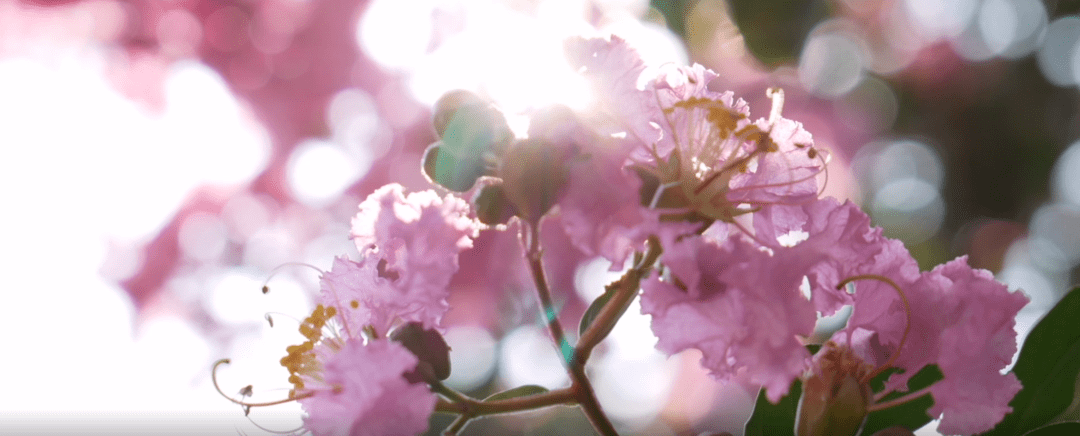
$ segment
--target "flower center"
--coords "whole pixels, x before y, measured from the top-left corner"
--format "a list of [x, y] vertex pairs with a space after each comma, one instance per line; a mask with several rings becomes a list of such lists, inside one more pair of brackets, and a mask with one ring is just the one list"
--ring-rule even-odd
[[330, 319], [338, 313], [334, 307], [325, 307], [319, 304], [310, 316], [304, 319], [299, 328], [300, 332], [307, 340], [299, 345], [293, 345], [286, 347], [287, 355], [280, 360], [281, 365], [285, 367], [290, 373], [288, 380], [294, 386], [289, 395], [293, 399], [297, 392], [304, 389], [303, 375], [320, 380], [321, 367], [313, 351], [316, 344], [322, 340], [322, 330]]

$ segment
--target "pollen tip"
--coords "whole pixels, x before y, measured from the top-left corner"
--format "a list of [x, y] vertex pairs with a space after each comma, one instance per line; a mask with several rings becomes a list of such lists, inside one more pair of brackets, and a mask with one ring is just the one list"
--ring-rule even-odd
[[771, 87], [766, 90], [766, 94], [772, 101], [772, 105], [769, 120], [769, 124], [772, 125], [781, 118], [785, 98], [783, 89], [778, 87]]

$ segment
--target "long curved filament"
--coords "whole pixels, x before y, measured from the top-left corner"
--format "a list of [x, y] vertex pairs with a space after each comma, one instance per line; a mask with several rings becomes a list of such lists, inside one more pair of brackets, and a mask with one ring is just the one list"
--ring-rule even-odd
[[842, 288], [853, 281], [866, 279], [879, 281], [892, 287], [899, 295], [904, 308], [906, 318], [906, 322], [903, 334], [897, 348], [892, 354], [886, 362], [866, 376], [864, 382], [869, 381], [891, 366], [895, 361], [906, 342], [911, 326], [911, 311], [910, 306], [905, 294], [895, 282], [889, 278], [884, 276], [872, 274], [866, 274], [850, 277], [840, 282], [837, 286], [838, 290]]

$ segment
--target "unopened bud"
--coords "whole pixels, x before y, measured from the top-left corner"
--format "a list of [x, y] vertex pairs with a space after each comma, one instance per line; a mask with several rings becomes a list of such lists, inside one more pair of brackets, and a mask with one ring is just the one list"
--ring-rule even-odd
[[869, 413], [868, 409], [873, 400], [873, 393], [869, 384], [863, 381], [870, 368], [849, 350], [830, 343], [820, 351], [815, 363], [815, 370], [803, 383], [802, 395], [798, 406], [796, 426], [796, 436], [853, 436], [859, 433]]
[[566, 182], [568, 157], [561, 148], [555, 147], [545, 141], [530, 138], [518, 142], [508, 150], [500, 168], [499, 175], [504, 181], [503, 187], [506, 196], [518, 212], [518, 216], [526, 221], [534, 224], [553, 207], [560, 195]]
[[506, 196], [503, 186], [500, 184], [490, 184], [492, 185], [483, 186], [473, 200], [474, 209], [480, 222], [489, 225], [506, 224], [510, 218], [516, 215], [517, 211]]
[[457, 90], [445, 94], [436, 104], [434, 110], [433, 125], [441, 140], [429, 147], [424, 156], [423, 169], [425, 174], [433, 182], [453, 191], [463, 192], [471, 188], [479, 177], [494, 170], [497, 161], [513, 138], [504, 116], [494, 106], [469, 91]]
[[471, 106], [478, 107], [486, 106], [487, 102], [475, 94], [469, 91], [460, 89], [447, 92], [440, 97], [433, 107], [434, 112], [432, 122], [438, 136], [442, 137], [452, 119], [457, 111], [462, 108]]
[[436, 330], [425, 330], [421, 324], [413, 322], [395, 329], [391, 335], [391, 339], [401, 344], [416, 356], [419, 361], [416, 369], [406, 374], [405, 377], [411, 382], [428, 382], [436, 380], [444, 380], [449, 377], [451, 370], [449, 356], [449, 347], [441, 335]]

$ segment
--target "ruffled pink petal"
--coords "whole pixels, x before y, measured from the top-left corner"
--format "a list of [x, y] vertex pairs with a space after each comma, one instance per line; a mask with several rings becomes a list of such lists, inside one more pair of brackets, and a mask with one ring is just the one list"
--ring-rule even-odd
[[565, 194], [559, 201], [561, 222], [573, 245], [587, 255], [604, 257], [612, 263], [612, 270], [619, 270], [634, 252], [642, 249], [648, 236], [656, 232], [659, 224], [658, 213], [641, 205], [639, 190], [642, 182], [637, 175], [624, 168], [625, 156], [621, 153], [596, 150], [587, 158], [572, 166]]
[[702, 364], [719, 380], [739, 380], [743, 374], [752, 385], [765, 387], [769, 400], [775, 402], [788, 392], [791, 383], [806, 367], [810, 356], [797, 337], [811, 334], [816, 318], [812, 305], [800, 295], [799, 287], [802, 280], [803, 261], [796, 256], [774, 256], [736, 238], [721, 245], [695, 237], [666, 248], [663, 261], [670, 269], [670, 277], [652, 276], [643, 283], [642, 312], [652, 315], [652, 328], [658, 339], [658, 349], [671, 354], [693, 347], [703, 352]]
[[[880, 228], [872, 227], [868, 216], [851, 202], [841, 204], [830, 197], [795, 206], [772, 205], [764, 207], [754, 215], [754, 232], [758, 240], [774, 249], [789, 249], [812, 261], [805, 272], [811, 284], [812, 300], [817, 310], [827, 315], [854, 301], [846, 290], [835, 288], [843, 279], [865, 274], [877, 274], [899, 282], [912, 282], [919, 277], [918, 265], [899, 241], [890, 240], [882, 235]], [[855, 283], [855, 289], [862, 294], [895, 293], [890, 287], [878, 281], [864, 280]], [[861, 320], [857, 317], [869, 314], [855, 314], [849, 328], [858, 327]]]
[[660, 129], [653, 123], [659, 108], [652, 93], [638, 88], [637, 83], [646, 66], [637, 53], [626, 41], [616, 36], [611, 36], [610, 39], [596, 38], [591, 39], [579, 38], [571, 38], [566, 43], [566, 53], [571, 66], [580, 70], [583, 76], [590, 81], [602, 112], [613, 115], [611, 133], [622, 131], [627, 133], [628, 137], [642, 144], [652, 144], [660, 139]]
[[921, 293], [938, 293], [934, 301], [939, 306], [934, 319], [918, 315], [918, 321], [939, 325], [941, 330], [937, 350], [930, 350], [945, 378], [930, 388], [936, 404], [928, 412], [933, 416], [941, 416], [940, 432], [947, 434], [972, 434], [990, 430], [1012, 409], [1007, 405], [1021, 387], [1014, 374], [1001, 374], [1016, 351], [1015, 315], [1030, 300], [1020, 292], [1011, 293], [1003, 283], [995, 281], [991, 273], [969, 267], [964, 256], [938, 267], [925, 275], [943, 278], [926, 282], [945, 286], [920, 289]]
[[458, 268], [458, 254], [470, 246], [477, 233], [477, 224], [467, 216], [469, 209], [466, 202], [450, 195], [440, 199], [432, 190], [405, 195], [403, 186], [392, 184], [379, 189], [360, 205], [360, 211], [352, 221], [352, 236], [363, 258], [356, 262], [340, 257], [336, 259], [331, 270], [323, 275], [320, 303], [337, 308], [352, 335], [356, 335], [363, 326], [372, 325], [379, 334], [385, 334], [396, 320], [421, 322], [428, 329], [438, 328], [442, 316], [448, 309], [447, 298], [449, 281]]
[[[906, 311], [897, 292], [891, 289], [881, 289], [868, 292], [861, 289], [855, 293], [854, 311], [845, 332], [840, 332], [834, 340], [843, 343], [847, 334], [871, 339], [876, 345], [874, 352], [863, 356], [870, 363], [880, 366], [892, 358], [891, 367], [903, 370], [887, 379], [886, 390], [906, 391], [911, 377], [928, 365], [937, 364], [944, 378], [929, 387], [935, 403], [927, 413], [941, 420], [938, 430], [944, 434], [973, 434], [991, 430], [1011, 409], [1008, 404], [1021, 387], [1014, 374], [1001, 374], [1016, 351], [1015, 316], [1029, 299], [1020, 292], [1010, 292], [987, 271], [972, 269], [962, 257], [921, 274], [916, 280], [897, 282], [906, 297], [910, 309]], [[905, 329], [909, 329], [902, 348], [898, 348]]]
[[319, 347], [318, 358], [322, 364], [321, 381], [307, 377], [305, 388], [315, 394], [298, 400], [307, 414], [303, 425], [315, 436], [375, 436], [391, 434], [411, 435], [420, 433], [427, 429], [429, 416], [433, 413], [436, 397], [424, 384], [410, 384], [402, 374], [414, 369], [419, 360], [401, 345], [387, 340], [376, 340], [366, 344], [356, 338], [345, 342], [341, 349], [334, 352], [324, 345]]

